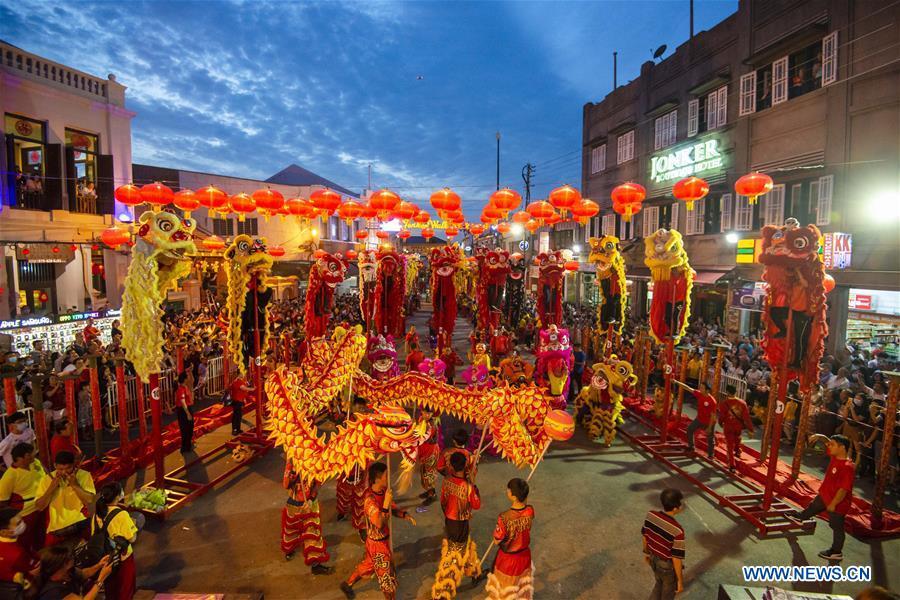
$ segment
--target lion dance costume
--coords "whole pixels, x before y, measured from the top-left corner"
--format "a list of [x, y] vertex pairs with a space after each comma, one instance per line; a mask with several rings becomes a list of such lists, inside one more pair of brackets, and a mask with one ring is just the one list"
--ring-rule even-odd
[[498, 544], [498, 551], [492, 570], [489, 574], [485, 590], [487, 600], [531, 600], [533, 596], [533, 567], [530, 546], [530, 532], [536, 512], [530, 504], [521, 509], [510, 509], [500, 514], [492, 537]]
[[681, 339], [687, 328], [690, 311], [691, 294], [694, 278], [694, 272], [690, 266], [687, 254], [684, 248], [681, 234], [675, 230], [658, 229], [652, 236], [645, 239], [645, 264], [650, 270], [653, 283], [653, 296], [650, 309], [650, 331], [653, 338], [661, 344], [670, 336], [675, 344]]
[[359, 298], [361, 315], [367, 331], [373, 330], [375, 326], [375, 319], [374, 321], [375, 310], [376, 266], [377, 268], [376, 253], [371, 250], [366, 250], [359, 253], [358, 258], [358, 265], [359, 275], [358, 279], [359, 287]]
[[377, 252], [376, 286], [375, 291], [375, 321], [377, 333], [381, 335], [390, 335], [396, 338], [403, 338], [405, 327], [406, 282], [406, 259], [391, 249]]
[[433, 309], [432, 324], [435, 330], [443, 330], [446, 339], [451, 341], [454, 330], [457, 313], [456, 288], [454, 277], [458, 269], [461, 259], [459, 251], [455, 246], [445, 246], [431, 251], [431, 285]]
[[304, 483], [288, 462], [285, 468], [283, 484], [288, 493], [288, 498], [282, 512], [282, 533], [281, 548], [284, 555], [290, 559], [298, 548], [302, 548], [305, 565], [310, 566], [326, 563], [330, 558], [322, 532], [319, 504], [317, 498], [319, 484], [315, 482]]
[[522, 312], [525, 300], [525, 291], [527, 264], [521, 253], [515, 253], [509, 256], [510, 271], [506, 286], [506, 292], [504, 302], [504, 315], [508, 326], [514, 329], [518, 327], [522, 317]]
[[632, 365], [625, 361], [620, 360], [614, 355], [610, 355], [605, 362], [594, 364], [592, 368], [592, 378], [589, 386], [583, 388], [576, 399], [576, 415], [586, 411], [587, 430], [591, 438], [598, 442], [602, 440], [606, 447], [611, 446], [616, 436], [618, 425], [624, 422], [621, 413], [623, 409], [622, 399], [625, 392], [636, 383], [637, 378], [632, 372]]
[[[787, 352], [788, 369], [805, 376], [806, 385], [815, 381], [819, 362], [824, 352], [824, 340], [827, 335], [825, 289], [824, 284], [825, 268], [817, 253], [820, 232], [815, 225], [800, 226], [796, 219], [791, 218], [782, 227], [766, 226], [762, 230], [763, 241], [759, 262], [766, 266], [762, 278], [768, 285], [764, 318], [766, 329], [763, 342], [768, 362], [773, 365], [781, 365]], [[791, 347], [787, 349], [786, 344], [789, 335], [792, 341]], [[791, 332], [787, 332], [789, 319], [791, 323]]]
[[259, 349], [261, 353], [266, 347], [268, 328], [268, 313], [266, 308], [273, 291], [266, 286], [265, 279], [269, 275], [273, 262], [272, 257], [267, 254], [264, 240], [255, 239], [243, 234], [237, 236], [223, 255], [228, 262], [227, 272], [228, 282], [226, 304], [228, 311], [228, 332], [227, 336], [229, 351], [242, 376], [246, 375], [250, 360], [256, 352], [255, 343], [256, 332], [259, 332]]
[[539, 318], [543, 327], [547, 327], [551, 325], [562, 326], [562, 300], [564, 269], [565, 259], [560, 251], [546, 253], [540, 253], [535, 259], [539, 267], [537, 309]]
[[598, 324], [605, 329], [610, 323], [616, 323], [615, 330], [618, 335], [622, 334], [624, 325], [628, 293], [626, 283], [625, 262], [619, 248], [619, 239], [614, 236], [605, 236], [601, 238], [589, 238], [589, 244], [591, 249], [588, 261], [596, 265], [596, 283], [599, 289], [598, 318]]
[[479, 249], [476, 258], [478, 266], [477, 303], [477, 312], [478, 330], [486, 332], [491, 332], [499, 326], [502, 307], [502, 301], [508, 275], [510, 274], [509, 254], [506, 250], [496, 249], [489, 251]]
[[368, 346], [367, 357], [371, 365], [371, 376], [375, 379], [381, 381], [389, 379], [400, 374], [400, 368], [397, 359], [397, 351], [391, 335], [377, 335], [369, 338]]
[[475, 542], [469, 536], [469, 521], [472, 515], [472, 511], [480, 508], [481, 502], [478, 488], [463, 477], [459, 477], [449, 473], [444, 479], [441, 490], [441, 505], [445, 518], [445, 537], [442, 543], [441, 555], [430, 596], [434, 600], [451, 600], [456, 597], [457, 589], [464, 575], [475, 578], [481, 574], [480, 563]]
[[305, 322], [306, 334], [308, 338], [320, 337], [325, 335], [333, 307], [335, 288], [344, 280], [348, 264], [340, 254], [333, 255], [325, 253], [311, 266], [305, 304]]
[[574, 364], [574, 358], [567, 329], [560, 329], [555, 325], [551, 325], [547, 328], [540, 331], [540, 344], [537, 352], [536, 375], [539, 384], [548, 387], [550, 394], [558, 399], [556, 403], [564, 407], [570, 382], [570, 374]]
[[124, 284], [122, 315], [123, 344], [139, 378], [146, 383], [150, 374], [159, 372], [163, 354], [162, 304], [171, 285], [190, 272], [190, 263], [186, 256], [197, 251], [193, 241], [195, 222], [190, 219], [182, 219], [172, 213], [145, 211], [139, 218], [135, 244], [132, 249], [132, 257]]

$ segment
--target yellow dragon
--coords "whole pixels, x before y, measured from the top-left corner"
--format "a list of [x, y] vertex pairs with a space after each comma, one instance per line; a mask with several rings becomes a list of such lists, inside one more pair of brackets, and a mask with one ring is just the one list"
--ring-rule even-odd
[[617, 356], [611, 354], [606, 361], [592, 365], [592, 377], [590, 385], [581, 390], [575, 401], [577, 415], [584, 407], [587, 411], [587, 427], [590, 437], [599, 443], [601, 436], [606, 447], [610, 446], [615, 439], [617, 425], [625, 421], [621, 416], [623, 408], [622, 399], [626, 389], [636, 383], [637, 378], [633, 373], [632, 365], [624, 360], [619, 360]]
[[604, 328], [610, 323], [615, 322], [615, 330], [618, 335], [622, 334], [625, 321], [626, 308], [628, 297], [625, 269], [625, 262], [619, 248], [619, 238], [608, 235], [601, 238], [589, 238], [589, 244], [591, 249], [588, 260], [596, 266], [596, 282], [599, 292], [599, 301], [597, 309], [598, 325]]
[[191, 263], [187, 255], [198, 252], [192, 238], [196, 223], [190, 219], [183, 219], [169, 212], [156, 212], [147, 210], [138, 218], [136, 240], [131, 253], [131, 260], [125, 281], [122, 305], [122, 344], [140, 379], [146, 383], [151, 373], [159, 372], [163, 354], [162, 304], [170, 287], [178, 280], [190, 273]]

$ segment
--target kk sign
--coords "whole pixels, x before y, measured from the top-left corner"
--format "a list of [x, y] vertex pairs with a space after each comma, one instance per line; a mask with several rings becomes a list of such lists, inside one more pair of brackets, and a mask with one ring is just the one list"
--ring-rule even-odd
[[651, 180], [655, 183], [662, 183], [667, 181], [681, 179], [693, 175], [700, 175], [706, 172], [723, 168], [723, 159], [719, 147], [719, 139], [710, 139], [705, 141], [680, 148], [670, 153], [651, 157]]
[[852, 249], [852, 234], [848, 233], [833, 232], [833, 233], [824, 233], [822, 242], [823, 260], [826, 269], [845, 269], [851, 267]]

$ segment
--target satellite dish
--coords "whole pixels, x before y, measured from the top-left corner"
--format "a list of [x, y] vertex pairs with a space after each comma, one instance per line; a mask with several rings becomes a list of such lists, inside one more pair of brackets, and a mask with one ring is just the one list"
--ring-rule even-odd
[[667, 50], [667, 46], [664, 44], [659, 47], [656, 50], [653, 54], [653, 58], [655, 59], [659, 59], [665, 52]]

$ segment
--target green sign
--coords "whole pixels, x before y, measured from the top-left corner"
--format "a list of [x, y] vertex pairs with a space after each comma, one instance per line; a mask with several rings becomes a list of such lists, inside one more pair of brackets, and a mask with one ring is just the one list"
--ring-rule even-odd
[[719, 150], [719, 142], [716, 138], [683, 147], [666, 154], [651, 157], [651, 180], [655, 183], [662, 183], [668, 181], [681, 179], [694, 175], [698, 175], [723, 168], [723, 158]]

